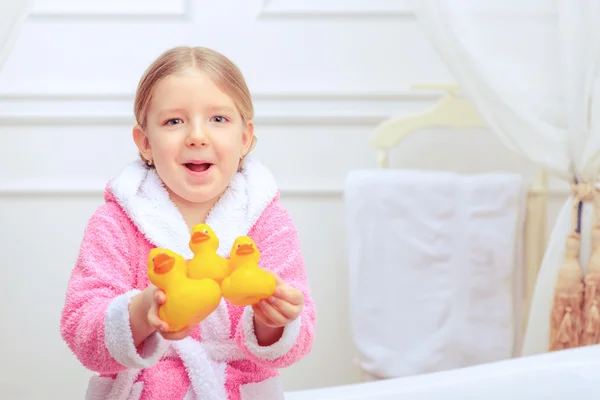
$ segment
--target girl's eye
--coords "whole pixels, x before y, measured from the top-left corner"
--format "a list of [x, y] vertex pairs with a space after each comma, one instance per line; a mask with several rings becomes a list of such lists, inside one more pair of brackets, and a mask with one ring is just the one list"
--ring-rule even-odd
[[227, 121], [227, 118], [223, 116], [217, 116], [213, 117], [213, 120], [218, 123], [223, 123]]
[[165, 124], [168, 125], [175, 125], [179, 123], [182, 123], [182, 120], [178, 118], [173, 118], [175, 119], [171, 119], [167, 120]]

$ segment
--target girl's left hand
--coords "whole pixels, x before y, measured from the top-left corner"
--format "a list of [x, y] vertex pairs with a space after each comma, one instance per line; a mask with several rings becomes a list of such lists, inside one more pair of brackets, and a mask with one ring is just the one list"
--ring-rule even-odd
[[301, 291], [287, 284], [276, 275], [274, 273], [277, 285], [274, 295], [266, 299], [261, 300], [258, 304], [253, 305], [255, 320], [271, 328], [278, 328], [286, 326], [297, 318], [300, 314], [303, 308], [304, 302], [304, 297]]

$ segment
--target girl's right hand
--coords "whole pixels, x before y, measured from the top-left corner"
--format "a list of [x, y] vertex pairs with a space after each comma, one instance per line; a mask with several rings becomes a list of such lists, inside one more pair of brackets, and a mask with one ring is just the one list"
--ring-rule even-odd
[[158, 313], [159, 307], [166, 302], [166, 296], [163, 290], [153, 287], [152, 288], [152, 299], [147, 315], [147, 321], [152, 328], [157, 331], [167, 340], [181, 340], [188, 336], [192, 333], [192, 328], [187, 328], [177, 332], [168, 332], [169, 326], [167, 322], [161, 320]]

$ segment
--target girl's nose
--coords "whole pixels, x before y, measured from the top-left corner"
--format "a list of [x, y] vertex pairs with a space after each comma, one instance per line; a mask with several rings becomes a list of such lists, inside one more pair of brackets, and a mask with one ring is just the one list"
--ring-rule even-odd
[[187, 147], [203, 147], [208, 145], [208, 136], [206, 131], [204, 127], [200, 124], [196, 124], [190, 127], [187, 137], [186, 138], [185, 143]]

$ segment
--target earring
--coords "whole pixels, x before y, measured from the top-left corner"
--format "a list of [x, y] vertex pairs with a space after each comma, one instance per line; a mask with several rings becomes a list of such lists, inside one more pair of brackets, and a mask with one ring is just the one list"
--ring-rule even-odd
[[149, 159], [147, 160], [146, 161], [146, 162], [148, 166], [152, 166], [153, 165], [153, 161]]

